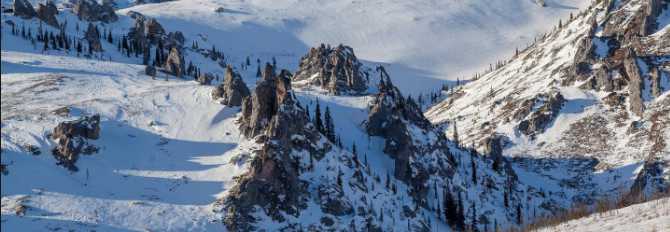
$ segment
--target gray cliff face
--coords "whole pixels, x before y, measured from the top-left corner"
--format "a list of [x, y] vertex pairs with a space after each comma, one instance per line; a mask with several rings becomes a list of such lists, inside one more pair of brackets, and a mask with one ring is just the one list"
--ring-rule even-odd
[[298, 85], [307, 85], [318, 86], [326, 90], [331, 94], [337, 95], [348, 94], [364, 94], [367, 90], [367, 75], [361, 70], [362, 65], [355, 56], [352, 48], [347, 46], [340, 45], [334, 48], [323, 45], [315, 48], [311, 48], [308, 54], [301, 59], [300, 66], [293, 79]]

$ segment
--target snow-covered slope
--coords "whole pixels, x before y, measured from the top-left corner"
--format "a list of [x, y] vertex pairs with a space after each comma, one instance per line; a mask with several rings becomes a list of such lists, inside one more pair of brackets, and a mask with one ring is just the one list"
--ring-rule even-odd
[[[170, 30], [181, 30], [189, 40], [199, 39], [201, 47], [208, 48], [215, 45], [230, 55], [229, 63], [239, 64], [248, 56], [266, 61], [275, 56], [281, 66], [294, 70], [300, 57], [310, 47], [323, 43], [335, 45], [342, 43], [353, 47], [360, 58], [367, 61], [387, 63], [395, 81], [403, 91], [416, 93], [437, 90], [444, 80], [468, 77], [489, 64], [512, 54], [515, 48], [527, 45], [549, 25], [588, 5], [589, 1], [575, 0], [557, 0], [547, 1], [547, 7], [541, 7], [531, 1], [506, 0], [502, 1], [464, 1], [452, 0], [444, 1], [422, 0], [418, 1], [380, 0], [369, 1], [285, 0], [276, 1], [264, 0], [225, 1], [213, 0], [193, 0], [141, 5], [121, 10], [120, 15], [132, 10], [156, 18]], [[218, 7], [223, 7], [223, 12], [214, 12]]]
[[[88, 23], [74, 15], [71, 2], [58, 2], [60, 13], [54, 17], [65, 25], [61, 30], [36, 19], [2, 13], [2, 230], [184, 231], [293, 230], [458, 231], [468, 229], [489, 230], [515, 228], [540, 216], [547, 216], [578, 203], [588, 203], [623, 186], [644, 188], [658, 178], [656, 166], [630, 162], [605, 171], [595, 171], [593, 160], [577, 157], [534, 156], [511, 159], [502, 156], [503, 135], [484, 140], [482, 153], [469, 148], [471, 128], [458, 131], [466, 136], [459, 141], [447, 140], [440, 127], [431, 124], [409, 93], [438, 88], [445, 73], [468, 71], [486, 61], [468, 55], [509, 53], [512, 44], [531, 40], [530, 34], [545, 27], [543, 21], [569, 13], [572, 5], [584, 6], [585, 1], [551, 1], [542, 9], [532, 1], [418, 1], [410, 3], [399, 1], [175, 1], [140, 5], [118, 1], [118, 21]], [[99, 139], [87, 141], [100, 150], [75, 160], [78, 172], [59, 166], [60, 156], [51, 149], [64, 144], [51, 133], [61, 123], [96, 114], [101, 116]], [[329, 80], [348, 81], [329, 93], [317, 86], [291, 85], [292, 73], [302, 61], [321, 60], [320, 55], [298, 59], [320, 42], [342, 43], [355, 46], [327, 63], [314, 62], [316, 69], [300, 67], [305, 79], [328, 73], [319, 67], [329, 68]], [[248, 85], [251, 95], [242, 100], [241, 107], [225, 106], [212, 99], [212, 93], [222, 81], [227, 64]], [[663, 113], [652, 118], [651, 134], [665, 133]], [[47, 43], [34, 38], [38, 31], [47, 31]], [[317, 126], [317, 102], [325, 128]], [[641, 182], [634, 178], [640, 166], [645, 174]], [[666, 109], [650, 104], [646, 112]], [[467, 36], [469, 41], [451, 37], [452, 33]], [[99, 39], [101, 51], [90, 51]], [[575, 38], [561, 34], [566, 42]], [[83, 42], [83, 52], [74, 48]], [[586, 28], [572, 25], [574, 31]], [[553, 94], [539, 99], [549, 101]], [[262, 64], [268, 63], [260, 76]]]
[[630, 206], [620, 209], [613, 210], [595, 214], [587, 217], [562, 223], [556, 226], [535, 230], [541, 232], [566, 232], [570, 231], [577, 232], [591, 232], [602, 231], [623, 232], [632, 231], [649, 232], [666, 231], [670, 230], [670, 198], [664, 198], [660, 199]]
[[[553, 159], [566, 159], [580, 157], [595, 163], [589, 166], [596, 172], [637, 166], [643, 162], [659, 162], [665, 171], [670, 161], [670, 148], [665, 142], [670, 136], [669, 119], [670, 101], [669, 39], [667, 15], [670, 11], [667, 1], [603, 1], [574, 16], [572, 20], [564, 21], [527, 49], [520, 50], [518, 55], [474, 81], [462, 86], [455, 87], [445, 101], [436, 105], [425, 113], [433, 123], [445, 124], [446, 133], [452, 138], [456, 129], [461, 143], [481, 148], [483, 139], [495, 134], [506, 137], [505, 155], [512, 157], [527, 157]], [[658, 175], [667, 182], [670, 177], [662, 171]]]

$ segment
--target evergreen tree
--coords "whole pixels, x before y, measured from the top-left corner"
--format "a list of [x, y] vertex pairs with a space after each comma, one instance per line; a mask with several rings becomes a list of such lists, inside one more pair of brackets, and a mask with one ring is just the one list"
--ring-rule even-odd
[[112, 34], [110, 29], [108, 32], [107, 39], [107, 40], [109, 43], [113, 43], [113, 39]]
[[335, 131], [333, 119], [331, 116], [331, 114], [328, 106], [327, 105], [324, 117], [325, 123], [325, 134], [327, 138], [331, 141], [335, 141]]
[[321, 117], [320, 106], [318, 99], [317, 98], [315, 110], [315, 114], [314, 123], [316, 128], [320, 133], [324, 133], [324, 128]]
[[257, 67], [256, 77], [259, 78], [261, 77], [262, 73], [261, 74], [260, 63]]
[[338, 186], [341, 188], [343, 187], [343, 182], [342, 178], [343, 174], [339, 168], [338, 169], [337, 179], [336, 181]]
[[45, 39], [43, 41], [43, 51], [47, 51], [49, 48], [48, 41], [49, 40]]
[[250, 59], [248, 55], [246, 58], [246, 66], [250, 66]]
[[452, 195], [450, 191], [445, 187], [444, 190], [444, 196], [443, 205], [446, 222], [454, 229], [460, 229], [455, 227], [459, 224], [458, 221], [458, 211], [456, 202]]
[[457, 213], [457, 229], [458, 227], [461, 231], [463, 229], [465, 224], [464, 207], [460, 191], [458, 194]]
[[357, 150], [355, 142], [352, 145], [352, 152], [353, 156], [352, 158], [354, 162], [354, 163], [356, 166], [356, 168], [359, 168], [360, 166], [360, 162], [359, 162]]
[[83, 52], [81, 41], [77, 41], [76, 50], [78, 54]]
[[143, 65], [148, 65], [150, 58], [150, 44], [148, 44], [144, 47], [143, 52]]
[[458, 146], [460, 146], [460, 142], [459, 141], [457, 128], [456, 121], [454, 121], [453, 124], [453, 137], [454, 143]]
[[522, 213], [521, 204], [520, 202], [517, 206], [516, 210], [517, 222], [518, 225], [522, 225], [523, 223], [523, 218]]
[[161, 49], [157, 48], [155, 50], [155, 55], [154, 60], [155, 66], [160, 66], [158, 67], [162, 66], [162, 63], [160, 50]]
[[471, 231], [475, 232], [478, 231], [479, 231], [478, 228], [477, 218], [476, 209], [474, 203], [474, 201], [471, 205], [471, 213], [472, 211], [471, 218]]
[[473, 151], [470, 152], [471, 156], [471, 162], [472, 176], [472, 180], [474, 184], [477, 184], [477, 168], [475, 160], [475, 155]]

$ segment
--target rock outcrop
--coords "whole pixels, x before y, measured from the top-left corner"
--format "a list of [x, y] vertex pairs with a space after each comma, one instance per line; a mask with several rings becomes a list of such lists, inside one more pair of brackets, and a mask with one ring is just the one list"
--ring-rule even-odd
[[[147, 43], [156, 44], [160, 40], [164, 38], [166, 34], [165, 30], [162, 26], [156, 19], [152, 18], [148, 18], [144, 16], [139, 13], [134, 13], [136, 14], [132, 14], [135, 20], [134, 26], [129, 30], [128, 34], [128, 38], [133, 40], [138, 41], [143, 44], [149, 42]], [[173, 47], [168, 44], [167, 48]], [[183, 40], [183, 34], [182, 37]]]
[[366, 131], [373, 136], [380, 136], [386, 139], [385, 142], [384, 152], [393, 156], [396, 161], [394, 174], [396, 178], [404, 181], [409, 181], [411, 177], [410, 157], [415, 154], [418, 150], [412, 143], [413, 140], [407, 124], [402, 121], [408, 121], [422, 129], [428, 129], [431, 127], [429, 122], [423, 116], [419, 107], [411, 100], [404, 98], [400, 92], [392, 83], [384, 68], [380, 66], [377, 70], [380, 72], [381, 78], [378, 88], [379, 92], [372, 103], [370, 108], [366, 125]]
[[88, 26], [87, 30], [86, 30], [84, 39], [87, 41], [90, 49], [95, 52], [99, 52], [103, 51], [102, 46], [100, 39], [100, 33], [97, 27], [91, 23], [89, 23]]
[[231, 190], [229, 196], [223, 201], [226, 208], [224, 222], [230, 231], [247, 231], [253, 229], [252, 223], [256, 220], [251, 215], [256, 205], [263, 208], [265, 213], [277, 221], [284, 221], [285, 215], [298, 216], [300, 209], [306, 208], [306, 184], [298, 178], [301, 168], [292, 155], [294, 151], [305, 151], [316, 157], [322, 157], [331, 147], [321, 146], [316, 143], [321, 140], [321, 136], [309, 122], [306, 112], [298, 104], [291, 91], [288, 71], [282, 70], [278, 76], [273, 75], [272, 68], [269, 64], [266, 68], [266, 75], [258, 84], [252, 95], [244, 100], [243, 111], [240, 121], [241, 130], [246, 137], [251, 138], [261, 134], [264, 138], [260, 140], [263, 144], [262, 149], [251, 163], [249, 172], [240, 178], [238, 184]]
[[309, 85], [318, 86], [328, 91], [329, 93], [337, 95], [344, 94], [364, 94], [367, 90], [367, 74], [361, 70], [362, 65], [355, 56], [352, 48], [347, 46], [340, 45], [334, 48], [321, 44], [321, 46], [315, 48], [311, 48], [308, 54], [302, 57], [299, 68], [294, 77], [293, 80], [297, 86], [305, 86]]
[[213, 99], [220, 99], [220, 103], [229, 106], [242, 106], [242, 101], [250, 95], [250, 92], [247, 86], [242, 79], [239, 73], [235, 72], [230, 65], [227, 65], [226, 71], [223, 83], [218, 86], [213, 90], [212, 95]]
[[91, 22], [100, 21], [106, 23], [114, 22], [118, 20], [118, 16], [117, 16], [113, 7], [109, 1], [104, 1], [102, 5], [94, 0], [76, 0], [75, 4], [73, 8], [73, 12], [78, 16], [80, 20], [83, 20]]
[[58, 10], [56, 6], [53, 1], [47, 1], [46, 4], [39, 3], [37, 10], [37, 17], [45, 23], [54, 27], [58, 27], [59, 25], [58, 21], [56, 18], [57, 13], [58, 15]]
[[202, 85], [210, 85], [211, 83], [211, 82], [215, 77], [213, 74], [209, 73], [201, 73], [196, 80], [196, 81]]
[[165, 63], [164, 67], [167, 72], [171, 74], [181, 78], [184, 73], [185, 69], [185, 65], [183, 56], [178, 48], [174, 47], [172, 47], [168, 56], [165, 62]]
[[89, 117], [84, 117], [78, 120], [59, 123], [54, 129], [54, 130], [50, 137], [56, 141], [57, 145], [52, 151], [53, 156], [58, 160], [58, 164], [63, 166], [73, 171], [77, 171], [78, 170], [75, 164], [80, 154], [91, 154], [97, 152], [97, 147], [88, 143], [88, 140], [95, 140], [99, 138], [100, 134], [100, 115], [94, 115]]
[[240, 120], [240, 129], [243, 134], [248, 137], [254, 137], [262, 132], [269, 124], [271, 120], [284, 100], [289, 98], [290, 81], [288, 71], [283, 71], [278, 77], [274, 74], [272, 65], [267, 64], [264, 70], [262, 80], [258, 82], [254, 92], [248, 97], [243, 100], [242, 107], [242, 116]]
[[[518, 112], [529, 112], [530, 114], [527, 118], [519, 122], [517, 129], [524, 134], [532, 137], [537, 133], [542, 133], [545, 129], [558, 115], [565, 101], [564, 97], [559, 92], [555, 92], [548, 95], [541, 94], [531, 101], [533, 104], [523, 104], [526, 109]], [[533, 107], [538, 104], [542, 104], [537, 110], [533, 111]], [[523, 117], [524, 114], [517, 114], [517, 118]]]
[[38, 15], [29, 0], [14, 0], [13, 3], [13, 10], [14, 15], [20, 17], [24, 19], [29, 19], [34, 17]]
[[629, 49], [625, 58], [624, 63], [625, 71], [629, 81], [628, 86], [630, 109], [630, 111], [637, 115], [641, 117], [643, 113], [644, 108], [644, 104], [642, 98], [643, 81], [640, 72], [636, 59], [637, 59], [632, 49]]

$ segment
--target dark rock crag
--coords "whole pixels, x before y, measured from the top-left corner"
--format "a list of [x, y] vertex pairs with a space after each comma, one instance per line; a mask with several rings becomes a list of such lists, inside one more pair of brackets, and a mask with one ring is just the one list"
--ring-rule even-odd
[[84, 117], [74, 121], [62, 122], [57, 125], [50, 137], [56, 141], [57, 145], [52, 151], [52, 153], [57, 160], [59, 165], [62, 165], [72, 171], [77, 171], [78, 169], [75, 164], [80, 154], [91, 154], [97, 152], [97, 148], [94, 146], [88, 143], [88, 140], [95, 140], [99, 138], [100, 134], [100, 115], [95, 115], [88, 117]]
[[[519, 122], [517, 129], [522, 133], [531, 137], [538, 133], [542, 133], [545, 129], [558, 115], [565, 101], [564, 97], [559, 92], [555, 92], [548, 95], [540, 94], [536, 98], [526, 102], [531, 104], [523, 104], [523, 107], [515, 114], [515, 118], [523, 118], [526, 114], [530, 114], [525, 119]], [[532, 107], [538, 104], [542, 104], [537, 110], [533, 111]]]
[[235, 72], [229, 64], [226, 69], [224, 82], [218, 86], [213, 90], [212, 95], [213, 99], [220, 99], [220, 103], [229, 106], [241, 106], [243, 100], [251, 94], [247, 86], [242, 79], [239, 73]]
[[[254, 206], [259, 206], [264, 209], [266, 214], [278, 221], [284, 220], [283, 214], [297, 216], [300, 209], [306, 208], [306, 183], [298, 178], [300, 171], [300, 167], [296, 165], [296, 160], [290, 156], [293, 151], [307, 151], [317, 157], [321, 157], [331, 148], [328, 146], [320, 147], [316, 144], [321, 139], [321, 135], [310, 123], [305, 110], [300, 107], [292, 94], [288, 71], [282, 70], [279, 75], [273, 75], [272, 67], [267, 65], [265, 75], [251, 95], [244, 100], [242, 114], [239, 122], [243, 134], [249, 138], [253, 138], [257, 136], [257, 140], [263, 143], [262, 148], [251, 162], [248, 173], [240, 177], [238, 183], [231, 191], [223, 203], [226, 207], [224, 222], [230, 231], [246, 231], [254, 229], [252, 224], [256, 221], [250, 214], [254, 210]], [[304, 139], [297, 140], [292, 135], [301, 135]]]
[[20, 17], [24, 19], [29, 19], [34, 17], [38, 15], [29, 0], [14, 0], [13, 3], [13, 10], [14, 15]]
[[185, 65], [183, 56], [180, 50], [180, 49], [177, 48], [173, 46], [169, 53], [166, 61], [164, 67], [165, 71], [171, 74], [181, 78], [185, 72]]
[[86, 20], [84, 21], [94, 22], [98, 21], [106, 23], [114, 22], [118, 20], [118, 16], [117, 16], [113, 7], [109, 1], [104, 1], [102, 5], [94, 0], [77, 0], [73, 8], [73, 12], [78, 16], [80, 20]]
[[331, 94], [337, 95], [346, 94], [364, 94], [367, 90], [367, 74], [361, 70], [362, 65], [355, 56], [352, 48], [347, 46], [341, 45], [334, 48], [321, 44], [321, 46], [315, 48], [311, 48], [308, 54], [302, 57], [299, 68], [292, 80], [299, 85], [309, 85], [318, 86], [326, 90]]
[[46, 4], [39, 3], [37, 10], [37, 17], [45, 23], [54, 27], [58, 27], [59, 25], [58, 21], [55, 16], [58, 14], [58, 10], [56, 6], [53, 1], [47, 1]]

